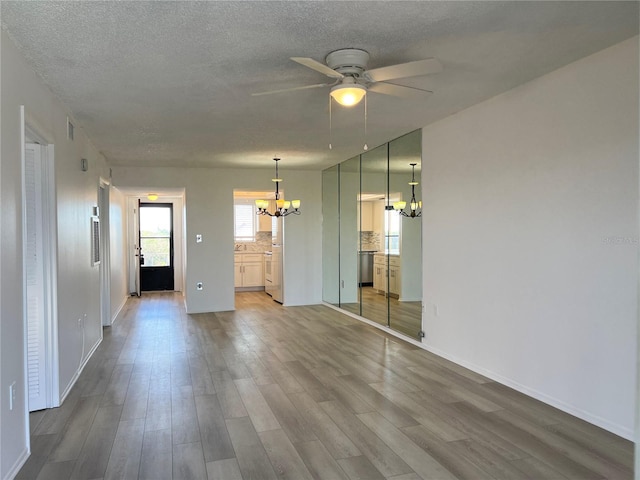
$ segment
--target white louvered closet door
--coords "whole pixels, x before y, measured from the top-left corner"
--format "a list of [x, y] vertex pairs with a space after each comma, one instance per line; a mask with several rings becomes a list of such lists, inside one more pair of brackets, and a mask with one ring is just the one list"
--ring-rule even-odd
[[44, 315], [44, 283], [43, 248], [42, 185], [42, 146], [35, 144], [26, 144], [25, 171], [25, 202], [26, 224], [25, 259], [25, 275], [27, 307], [27, 328], [28, 407], [30, 412], [46, 408], [45, 328]]

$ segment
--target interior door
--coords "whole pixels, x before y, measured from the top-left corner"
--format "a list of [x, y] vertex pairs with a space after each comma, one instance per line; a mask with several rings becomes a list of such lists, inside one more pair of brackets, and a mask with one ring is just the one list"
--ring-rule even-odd
[[139, 231], [140, 291], [147, 291], [174, 290], [174, 266], [173, 261], [174, 257], [173, 238], [173, 205], [169, 203], [140, 203], [139, 210]]
[[46, 390], [46, 354], [44, 286], [44, 269], [43, 256], [44, 252], [43, 237], [43, 218], [41, 190], [42, 181], [41, 160], [42, 147], [40, 145], [27, 143], [25, 153], [25, 189], [26, 237], [24, 244], [26, 301], [27, 333], [28, 402], [29, 411], [41, 410], [47, 407]]
[[135, 291], [137, 296], [140, 297], [141, 296], [140, 275], [141, 257], [140, 248], [139, 221], [140, 203], [140, 199], [137, 202], [137, 214], [133, 215], [134, 221], [134, 231], [138, 233], [134, 247], [135, 271]]

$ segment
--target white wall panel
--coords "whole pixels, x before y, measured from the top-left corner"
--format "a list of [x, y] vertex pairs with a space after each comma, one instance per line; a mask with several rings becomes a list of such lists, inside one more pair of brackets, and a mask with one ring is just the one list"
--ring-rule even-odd
[[423, 129], [423, 190], [424, 286], [426, 343], [430, 349], [624, 436], [632, 437], [635, 409], [638, 247], [638, 43], [637, 37], [586, 58]]
[[[55, 146], [56, 183], [58, 226], [58, 289], [59, 391], [64, 392], [74, 379], [83, 354], [82, 330], [78, 326], [79, 317], [85, 322], [84, 355], [101, 339], [98, 267], [90, 267], [90, 224], [91, 208], [97, 204], [98, 178], [106, 173], [104, 159], [90, 143], [77, 122], [75, 141], [71, 142], [66, 137], [68, 111], [45, 86], [26, 63], [4, 31], [1, 31], [1, 120], [2, 126], [0, 176], [2, 231], [0, 238], [1, 271], [0, 276], [0, 414], [0, 479], [14, 472], [26, 458], [28, 428], [25, 407], [24, 325], [23, 320], [22, 214], [20, 106], [24, 105], [27, 122], [42, 137]], [[9, 386], [15, 380], [17, 389], [17, 401], [13, 410], [9, 410], [6, 394]], [[81, 172], [80, 158], [88, 158], [89, 172]]]

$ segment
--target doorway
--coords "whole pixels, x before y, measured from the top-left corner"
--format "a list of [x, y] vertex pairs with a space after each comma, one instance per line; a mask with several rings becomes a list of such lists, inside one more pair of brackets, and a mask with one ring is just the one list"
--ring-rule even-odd
[[174, 252], [173, 229], [173, 203], [140, 203], [139, 210], [139, 227], [140, 291], [149, 291], [174, 290]]

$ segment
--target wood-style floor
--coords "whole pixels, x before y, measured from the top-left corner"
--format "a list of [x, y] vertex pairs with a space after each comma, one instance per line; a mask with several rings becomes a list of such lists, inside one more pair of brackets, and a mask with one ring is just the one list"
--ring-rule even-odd
[[420, 339], [421, 323], [421, 302], [400, 302], [397, 298], [380, 293], [372, 287], [359, 287], [359, 297], [362, 304], [356, 303], [342, 303], [339, 307], [350, 312], [391, 328], [414, 339]]
[[104, 339], [62, 407], [31, 414], [32, 455], [17, 477], [25, 479], [277, 479], [411, 480], [420, 479], [632, 479], [633, 444], [324, 306], [283, 308], [261, 292], [238, 293], [235, 312], [186, 315], [181, 297], [167, 293], [130, 299], [115, 326], [104, 330]]

